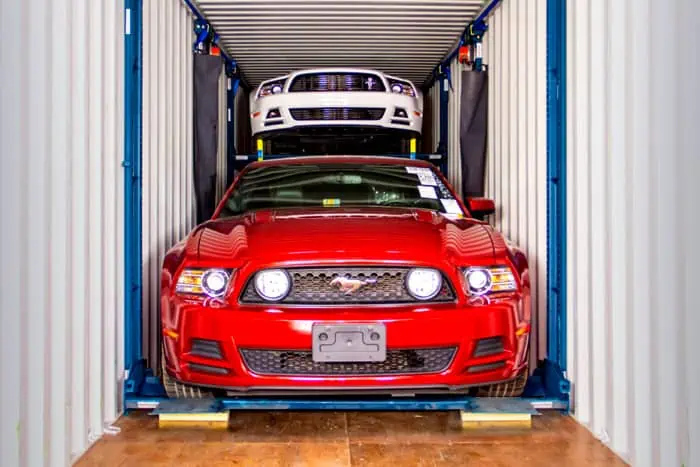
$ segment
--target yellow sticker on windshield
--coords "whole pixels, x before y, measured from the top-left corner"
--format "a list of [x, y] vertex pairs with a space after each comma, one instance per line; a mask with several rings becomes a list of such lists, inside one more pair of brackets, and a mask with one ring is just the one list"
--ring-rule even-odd
[[339, 199], [323, 199], [323, 206], [327, 207], [340, 206], [341, 202], [341, 200]]

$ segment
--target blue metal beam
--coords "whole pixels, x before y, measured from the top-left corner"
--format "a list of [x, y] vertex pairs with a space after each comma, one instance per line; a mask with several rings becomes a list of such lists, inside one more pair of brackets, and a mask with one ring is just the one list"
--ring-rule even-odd
[[566, 279], [566, 189], [566, 5], [566, 0], [547, 0], [547, 165], [547, 233], [548, 249], [547, 276], [548, 292], [547, 296], [548, 314], [548, 358], [557, 364], [565, 372], [567, 362]]
[[565, 400], [541, 398], [477, 398], [461, 395], [428, 395], [406, 398], [400, 398], [384, 396], [371, 397], [365, 396], [327, 397], [255, 397], [251, 396], [234, 398], [190, 400], [159, 398], [128, 399], [126, 409], [153, 409], [152, 414], [169, 413], [212, 413], [230, 410], [284, 410], [303, 411], [307, 410], [320, 411], [326, 410], [339, 411], [440, 411], [462, 410], [477, 413], [524, 413], [536, 415], [539, 409], [568, 410], [568, 404]]
[[227, 123], [226, 127], [227, 139], [227, 166], [226, 187], [230, 186], [233, 181], [236, 162], [236, 158], [237, 150], [235, 144], [236, 139], [235, 130], [235, 98], [240, 81], [237, 77], [229, 76], [227, 79]]
[[123, 166], [124, 170], [124, 249], [125, 260], [124, 273], [125, 295], [124, 311], [125, 315], [125, 365], [128, 370], [142, 357], [141, 338], [141, 319], [142, 315], [141, 298], [141, 280], [142, 178], [142, 59], [142, 0], [125, 0], [125, 51], [124, 55], [125, 65], [125, 88], [124, 107], [125, 137]]
[[447, 176], [447, 170], [449, 170], [447, 163], [449, 132], [449, 108], [450, 86], [449, 65], [441, 67], [441, 73], [438, 78], [439, 80], [439, 136], [437, 152], [443, 156], [444, 175]]

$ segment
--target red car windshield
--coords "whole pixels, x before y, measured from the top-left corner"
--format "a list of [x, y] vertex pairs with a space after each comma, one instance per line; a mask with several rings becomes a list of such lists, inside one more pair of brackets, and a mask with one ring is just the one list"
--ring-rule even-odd
[[413, 207], [445, 212], [445, 199], [454, 204], [454, 198], [447, 188], [430, 168], [388, 164], [373, 164], [369, 165], [348, 163], [334, 164], [284, 165], [263, 167], [249, 170], [241, 177], [225, 202], [220, 217], [229, 217], [260, 209], [322, 207], [331, 209], [341, 207]]

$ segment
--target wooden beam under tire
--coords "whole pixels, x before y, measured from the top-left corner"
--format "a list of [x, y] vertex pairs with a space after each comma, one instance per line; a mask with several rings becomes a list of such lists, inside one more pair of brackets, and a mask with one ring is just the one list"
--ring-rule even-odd
[[162, 413], [158, 414], [158, 428], [171, 428], [175, 427], [186, 428], [202, 428], [227, 429], [229, 420], [229, 411], [223, 412], [184, 413]]

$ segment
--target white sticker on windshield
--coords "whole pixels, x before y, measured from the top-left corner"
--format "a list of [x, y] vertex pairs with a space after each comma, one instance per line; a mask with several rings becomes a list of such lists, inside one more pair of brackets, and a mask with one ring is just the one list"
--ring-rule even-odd
[[421, 185], [423, 185], [436, 186], [437, 184], [434, 176], [432, 172], [429, 172], [425, 173], [418, 173], [417, 175], [420, 181]]
[[421, 185], [437, 186], [433, 171], [429, 168], [425, 167], [419, 167], [407, 166], [405, 170], [409, 173], [417, 175], [419, 179]]
[[418, 187], [421, 198], [437, 199], [438, 198], [437, 193], [434, 187], [432, 186], [427, 186], [419, 185]]
[[458, 203], [455, 199], [440, 199], [441, 202], [447, 214], [451, 214], [464, 215]]

